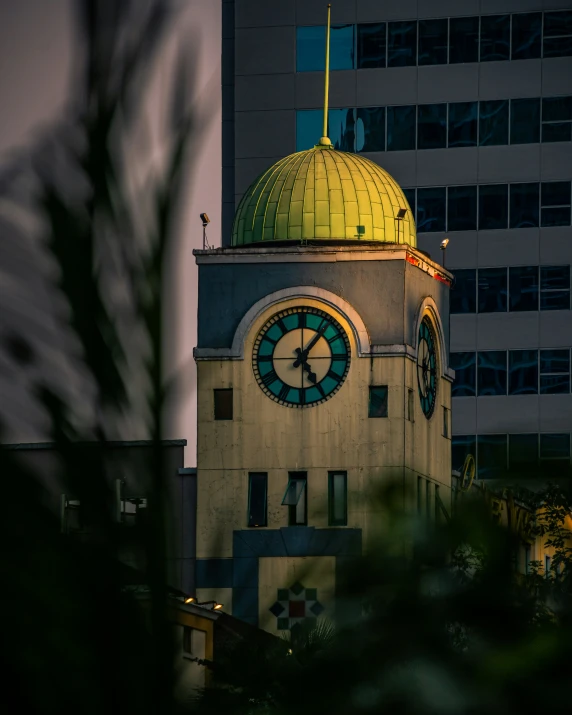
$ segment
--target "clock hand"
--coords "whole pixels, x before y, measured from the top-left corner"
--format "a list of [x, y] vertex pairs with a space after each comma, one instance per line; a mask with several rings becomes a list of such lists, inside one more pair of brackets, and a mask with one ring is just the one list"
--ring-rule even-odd
[[322, 327], [319, 330], [311, 341], [305, 349], [303, 353], [307, 356], [310, 351], [318, 341], [323, 335], [328, 326], [328, 323], [324, 323]]
[[303, 368], [308, 374], [308, 379], [314, 384], [316, 384], [316, 374], [311, 371], [311, 369], [310, 365], [306, 362], [304, 362], [303, 367]]

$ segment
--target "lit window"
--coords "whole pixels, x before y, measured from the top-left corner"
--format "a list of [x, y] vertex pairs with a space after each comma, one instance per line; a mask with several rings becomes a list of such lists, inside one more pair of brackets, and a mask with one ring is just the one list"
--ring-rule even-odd
[[248, 517], [248, 527], [262, 527], [267, 525], [267, 482], [268, 480], [267, 473], [249, 473]]
[[461, 102], [459, 103], [450, 103], [448, 111], [448, 148], [477, 146], [478, 108], [478, 102]]
[[543, 182], [541, 185], [541, 226], [545, 227], [570, 225], [571, 221], [571, 181], [559, 181], [557, 182]]
[[567, 349], [545, 349], [540, 351], [540, 394], [566, 394], [570, 392], [570, 351]]
[[507, 464], [507, 434], [493, 434], [491, 435], [477, 435], [477, 474], [480, 479], [499, 478], [506, 474]]
[[476, 353], [472, 351], [468, 352], [452, 352], [450, 355], [450, 362], [451, 366], [455, 371], [455, 380], [452, 387], [452, 397], [471, 397], [476, 396]]
[[390, 22], [388, 26], [388, 67], [411, 66], [417, 65], [417, 21], [403, 21], [401, 22]]
[[478, 352], [477, 367], [478, 365], [478, 396], [489, 396], [506, 395], [507, 389], [507, 356], [506, 351], [495, 350]]
[[357, 25], [357, 69], [370, 68], [385, 68], [386, 64], [386, 23], [371, 23]]
[[288, 506], [288, 526], [307, 525], [307, 472], [290, 472], [288, 485], [283, 499], [281, 504]]
[[544, 12], [543, 50], [543, 58], [555, 57], [572, 56], [572, 11], [568, 10], [563, 12]]
[[539, 303], [539, 273], [538, 266], [526, 266], [522, 267], [509, 267], [509, 310], [514, 312], [527, 311], [537, 311]]
[[521, 13], [512, 15], [512, 50], [511, 57], [513, 60], [526, 59], [533, 59], [540, 58], [541, 50], [542, 13], [538, 12], [536, 13]]
[[347, 525], [347, 472], [329, 472], [328, 476], [329, 496], [329, 526], [343, 526]]
[[385, 151], [385, 107], [379, 107], [375, 108], [357, 108], [356, 136], [356, 151], [361, 152], [372, 152]]
[[447, 104], [430, 104], [418, 106], [418, 149], [422, 149], [445, 148], [447, 137]]
[[458, 18], [451, 18], [449, 32], [450, 36], [449, 45], [449, 63], [469, 63], [478, 61], [479, 25], [479, 17], [462, 17]]
[[370, 386], [369, 391], [368, 418], [384, 418], [388, 417], [388, 386]]
[[448, 19], [432, 19], [430, 20], [420, 20], [418, 30], [419, 35], [418, 42], [418, 65], [427, 65], [446, 64], [448, 51]]
[[515, 99], [511, 100], [510, 113], [510, 144], [521, 144], [538, 143], [540, 140], [540, 98], [532, 99]]
[[233, 388], [229, 389], [214, 389], [214, 420], [233, 420]]
[[446, 187], [431, 187], [417, 189], [417, 228], [418, 232], [441, 232], [445, 231], [446, 208]]
[[540, 266], [540, 310], [570, 310], [570, 266]]
[[509, 104], [508, 100], [479, 101], [479, 146], [507, 145], [509, 140]]
[[486, 15], [481, 17], [480, 52], [480, 62], [508, 60], [510, 57], [510, 15]]
[[388, 151], [393, 151], [412, 150], [416, 148], [416, 107], [412, 105], [396, 106], [387, 108], [387, 147]]
[[548, 143], [555, 142], [572, 141], [572, 96], [563, 96], [561, 97], [551, 97], [542, 99], [542, 142]]
[[491, 312], [505, 312], [507, 309], [507, 268], [487, 268], [478, 270], [478, 313]]
[[508, 226], [508, 184], [494, 184], [492, 185], [483, 185], [479, 186], [479, 230], [485, 230], [506, 229]]
[[451, 314], [467, 313], [476, 313], [476, 273], [475, 269], [454, 270], [454, 281], [450, 295], [450, 310]]
[[518, 228], [539, 227], [539, 184], [535, 182], [531, 183], [510, 184], [510, 228]]
[[447, 230], [451, 231], [472, 230], [476, 230], [477, 226], [477, 186], [457, 186], [448, 188], [448, 207]]
[[538, 394], [538, 350], [509, 350], [509, 384], [508, 391], [509, 395]]
[[[324, 72], [325, 67], [325, 26], [312, 26], [310, 27], [298, 27], [296, 40], [297, 72], [310, 71]], [[330, 70], [338, 70], [355, 69], [354, 32], [355, 25], [351, 24], [331, 26], [330, 39]]]

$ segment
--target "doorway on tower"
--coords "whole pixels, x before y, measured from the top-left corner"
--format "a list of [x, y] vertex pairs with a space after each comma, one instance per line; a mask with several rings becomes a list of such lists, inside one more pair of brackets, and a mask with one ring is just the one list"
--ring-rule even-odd
[[307, 525], [307, 472], [295, 471], [297, 472], [289, 472], [289, 479], [287, 488], [281, 504], [288, 506], [288, 526], [303, 526]]

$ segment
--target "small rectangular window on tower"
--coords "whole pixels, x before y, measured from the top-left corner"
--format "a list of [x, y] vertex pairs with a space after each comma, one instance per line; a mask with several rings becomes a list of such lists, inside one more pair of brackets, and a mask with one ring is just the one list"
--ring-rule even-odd
[[407, 403], [406, 407], [407, 411], [407, 419], [412, 422], [414, 421], [414, 390], [407, 388]]
[[233, 388], [228, 389], [214, 389], [214, 420], [233, 420]]
[[329, 496], [328, 504], [329, 508], [329, 526], [347, 526], [347, 472], [329, 472], [328, 476]]
[[369, 393], [368, 418], [384, 418], [388, 417], [388, 386], [370, 386]]
[[248, 527], [262, 527], [267, 526], [267, 484], [268, 478], [267, 473], [249, 473], [248, 511]]
[[287, 488], [282, 501], [282, 505], [288, 506], [288, 526], [307, 525], [307, 472], [290, 472]]
[[443, 436], [448, 439], [452, 438], [451, 437], [451, 410], [446, 407], [443, 407]]

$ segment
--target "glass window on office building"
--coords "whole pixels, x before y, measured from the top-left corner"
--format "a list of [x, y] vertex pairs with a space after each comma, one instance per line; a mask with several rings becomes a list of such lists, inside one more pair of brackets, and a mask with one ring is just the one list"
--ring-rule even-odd
[[543, 58], [555, 57], [572, 56], [572, 10], [568, 10], [561, 12], [544, 12], [544, 19], [543, 42]]
[[492, 185], [479, 185], [479, 230], [483, 230], [506, 229], [508, 225], [508, 184], [494, 184]]
[[508, 394], [513, 395], [538, 394], [538, 350], [509, 350], [509, 371]]
[[539, 271], [538, 266], [509, 267], [509, 310], [514, 312], [529, 311], [537, 311], [539, 303]]
[[479, 16], [474, 17], [469, 17], [451, 18], [449, 22], [449, 63], [469, 63], [478, 61], [479, 27]]
[[472, 185], [468, 186], [454, 186], [448, 188], [447, 231], [475, 230], [477, 226], [477, 186]]
[[506, 395], [507, 389], [507, 355], [506, 351], [494, 350], [496, 351], [482, 351], [477, 353], [477, 388], [479, 397], [486, 396]]
[[450, 362], [451, 368], [455, 370], [455, 380], [452, 387], [452, 397], [472, 397], [476, 396], [476, 354], [473, 350], [469, 352], [452, 352], [450, 355]]
[[451, 314], [476, 313], [476, 269], [462, 269], [454, 271], [454, 282], [450, 294], [450, 310]]
[[507, 467], [507, 434], [477, 435], [477, 474], [480, 479], [485, 479], [500, 478], [505, 475]]
[[511, 57], [513, 60], [526, 59], [536, 59], [541, 57], [542, 12], [535, 13], [517, 13], [512, 15], [512, 48]]
[[406, 198], [412, 213], [416, 221], [416, 192], [415, 187], [411, 189], [403, 189], [403, 192]]
[[507, 268], [487, 268], [479, 269], [478, 274], [478, 313], [493, 312], [507, 312]]
[[431, 19], [429, 20], [420, 20], [418, 26], [418, 65], [425, 65], [446, 64], [448, 57], [448, 19]]
[[[325, 26], [308, 26], [297, 28], [296, 39], [296, 68], [298, 72], [311, 71], [323, 72], [325, 68]], [[355, 62], [354, 37], [355, 25], [351, 24], [331, 26], [330, 45], [330, 70], [346, 70], [355, 68]]]
[[356, 131], [356, 152], [374, 152], [385, 151], [385, 107], [370, 107], [368, 108], [357, 108]]
[[391, 106], [387, 108], [387, 151], [415, 150], [416, 146], [416, 107], [413, 105], [405, 105], [403, 106]]
[[342, 151], [353, 152], [355, 147], [355, 109], [351, 108], [349, 109], [330, 109], [328, 113], [328, 135], [335, 149]]
[[508, 100], [479, 101], [479, 146], [505, 145], [509, 143], [509, 104]]
[[424, 149], [445, 148], [447, 140], [447, 104], [444, 103], [440, 104], [427, 104], [418, 106], [418, 149]]
[[418, 232], [440, 232], [445, 231], [446, 215], [446, 187], [431, 187], [417, 189], [417, 228]]
[[570, 466], [570, 433], [541, 434], [540, 435], [540, 459], [543, 461], [550, 461], [553, 463], [568, 466]]
[[357, 69], [374, 68], [386, 68], [386, 36], [387, 28], [386, 23], [370, 23], [357, 25]]
[[571, 181], [560, 181], [558, 182], [543, 182], [541, 185], [541, 227], [558, 226], [568, 226], [571, 222]]
[[296, 115], [296, 151], [303, 151], [312, 148], [317, 142], [322, 134], [323, 110], [297, 110]]
[[478, 102], [461, 102], [459, 103], [450, 103], [448, 109], [448, 148], [477, 146], [478, 114]]
[[388, 67], [414, 66], [417, 64], [417, 22], [412, 20], [410, 21], [390, 22], [388, 26]]
[[544, 349], [540, 351], [540, 394], [566, 394], [570, 392], [570, 349]]
[[570, 310], [570, 266], [540, 266], [540, 310]]
[[510, 15], [483, 15], [481, 19], [480, 44], [480, 62], [508, 60], [510, 57]]
[[453, 435], [452, 440], [452, 469], [461, 471], [466, 458], [469, 454], [476, 458], [476, 435]]
[[539, 195], [540, 191], [538, 182], [533, 182], [529, 183], [510, 184], [510, 228], [518, 228], [539, 227]]
[[529, 472], [533, 472], [531, 476], [536, 474], [539, 456], [538, 439], [538, 434], [534, 433], [528, 433], [524, 434], [508, 434], [509, 460], [509, 469], [524, 476], [528, 476]]
[[538, 143], [540, 140], [540, 98], [533, 98], [531, 99], [515, 99], [511, 100], [510, 114], [510, 144], [521, 144]]
[[564, 96], [560, 97], [550, 97], [542, 99], [542, 143], [572, 141], [572, 96]]

